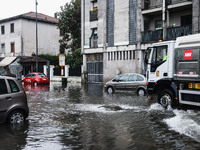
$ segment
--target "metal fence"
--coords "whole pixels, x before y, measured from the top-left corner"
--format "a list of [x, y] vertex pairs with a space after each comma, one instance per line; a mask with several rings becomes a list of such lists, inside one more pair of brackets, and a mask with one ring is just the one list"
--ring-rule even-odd
[[103, 62], [87, 62], [87, 81], [90, 83], [99, 83], [103, 82]]

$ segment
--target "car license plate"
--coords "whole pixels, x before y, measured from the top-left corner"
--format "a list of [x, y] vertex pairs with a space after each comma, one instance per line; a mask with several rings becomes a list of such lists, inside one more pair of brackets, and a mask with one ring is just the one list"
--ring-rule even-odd
[[31, 82], [31, 80], [29, 79], [27, 79], [26, 82]]
[[46, 80], [46, 78], [42, 78], [42, 80]]
[[195, 83], [195, 89], [200, 89], [200, 83]]

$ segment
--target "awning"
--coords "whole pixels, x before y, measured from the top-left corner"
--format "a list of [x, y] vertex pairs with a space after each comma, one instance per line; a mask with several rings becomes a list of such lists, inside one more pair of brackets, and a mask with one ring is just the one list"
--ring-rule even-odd
[[0, 62], [0, 66], [5, 67], [3, 66], [8, 66], [10, 64], [14, 61], [15, 61], [17, 57], [6, 57]]

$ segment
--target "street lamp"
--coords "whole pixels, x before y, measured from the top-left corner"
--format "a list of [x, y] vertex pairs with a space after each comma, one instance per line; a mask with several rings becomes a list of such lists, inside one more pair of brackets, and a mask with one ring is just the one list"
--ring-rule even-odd
[[36, 9], [36, 72], [38, 72], [38, 24], [37, 21], [38, 23], [37, 12], [37, 4], [38, 6], [37, 0], [35, 0], [35, 3], [36, 7], [35, 5]]

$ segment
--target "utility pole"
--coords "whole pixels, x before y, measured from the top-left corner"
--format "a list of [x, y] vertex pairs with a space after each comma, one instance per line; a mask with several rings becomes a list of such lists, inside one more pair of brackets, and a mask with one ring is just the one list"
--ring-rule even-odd
[[36, 72], [38, 72], [38, 24], [37, 11], [37, 4], [38, 6], [37, 0], [35, 0], [36, 10]]
[[167, 21], [166, 15], [166, 11], [167, 7], [166, 4], [166, 0], [163, 0], [162, 14], [163, 28], [163, 40], [166, 40], [167, 38], [167, 24], [166, 21], [167, 23], [166, 19]]

